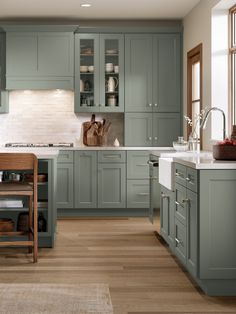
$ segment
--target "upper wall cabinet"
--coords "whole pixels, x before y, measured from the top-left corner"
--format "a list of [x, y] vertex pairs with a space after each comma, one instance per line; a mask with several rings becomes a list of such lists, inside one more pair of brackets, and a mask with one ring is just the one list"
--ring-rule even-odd
[[26, 31], [22, 32], [11, 31], [6, 33], [6, 89], [52, 89], [56, 88], [65, 89], [74, 89], [74, 82], [73, 78], [74, 74], [74, 35], [72, 31], [70, 32], [49, 32], [45, 31], [33, 32]]
[[125, 71], [126, 85], [125, 94], [126, 112], [180, 112], [181, 84], [181, 72], [180, 35], [178, 34], [129, 34], [125, 36]]
[[76, 34], [75, 37], [75, 112], [124, 112], [124, 36], [119, 34]]

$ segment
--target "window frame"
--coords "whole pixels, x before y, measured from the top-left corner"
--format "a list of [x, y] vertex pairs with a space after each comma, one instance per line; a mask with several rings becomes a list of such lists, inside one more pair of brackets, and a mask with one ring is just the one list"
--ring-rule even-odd
[[229, 83], [230, 81], [229, 88], [229, 94], [230, 102], [229, 100], [230, 105], [229, 112], [229, 125], [233, 125], [236, 124], [236, 90], [235, 86], [236, 78], [236, 32], [234, 28], [236, 28], [234, 26], [236, 22], [236, 5], [235, 5], [229, 9]]
[[[191, 118], [192, 120], [192, 89], [193, 91], [192, 82], [192, 65], [198, 62], [200, 63], [200, 100], [199, 98], [200, 106], [200, 112], [202, 109], [202, 96], [203, 76], [203, 59], [202, 54], [203, 46], [201, 42], [199, 45], [189, 51], [188, 50], [187, 57], [187, 116]], [[191, 132], [191, 126], [187, 124], [187, 136], [188, 138]], [[202, 128], [200, 131], [200, 148], [202, 148]]]

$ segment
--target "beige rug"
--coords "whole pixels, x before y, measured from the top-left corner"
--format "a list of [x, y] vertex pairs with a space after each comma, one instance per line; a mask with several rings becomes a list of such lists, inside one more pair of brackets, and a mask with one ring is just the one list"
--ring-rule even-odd
[[111, 300], [108, 285], [104, 284], [27, 284], [0, 284], [0, 314], [39, 314], [43, 313], [58, 314], [104, 314], [111, 314], [113, 313]]

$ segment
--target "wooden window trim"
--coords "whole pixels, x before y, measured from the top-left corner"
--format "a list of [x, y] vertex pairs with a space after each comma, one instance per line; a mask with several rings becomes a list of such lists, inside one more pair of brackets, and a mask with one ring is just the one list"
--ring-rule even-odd
[[[234, 16], [232, 15], [236, 14], [236, 5], [233, 6], [233, 7], [229, 9], [229, 60], [228, 65], [229, 63], [229, 104], [230, 102], [229, 111], [229, 126], [230, 126], [236, 123], [235, 110], [236, 112], [236, 101], [235, 97], [236, 91], [234, 86], [236, 67], [234, 70], [233, 67], [233, 58], [235, 54], [236, 56], [236, 43], [234, 43], [234, 36], [236, 35], [233, 30], [233, 20]], [[231, 132], [231, 128], [229, 127], [229, 132]]]
[[[202, 71], [203, 67], [202, 56], [202, 43], [201, 43], [187, 53], [187, 115], [188, 117], [192, 117], [192, 102], [193, 104], [192, 97], [192, 65], [195, 63], [199, 61], [200, 63], [200, 110], [202, 110], [202, 87], [203, 83], [202, 81], [203, 75]], [[187, 129], [187, 136], [188, 138], [191, 132], [191, 128], [188, 124]], [[200, 130], [200, 146], [202, 149], [202, 130]]]

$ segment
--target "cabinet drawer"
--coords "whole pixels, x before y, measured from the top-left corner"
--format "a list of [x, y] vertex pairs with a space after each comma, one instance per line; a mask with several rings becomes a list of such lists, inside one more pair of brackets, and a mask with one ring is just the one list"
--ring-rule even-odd
[[149, 194], [150, 196], [149, 187], [149, 180], [128, 180], [127, 183], [127, 207], [130, 208], [149, 208]]
[[57, 161], [60, 163], [73, 163], [74, 161], [74, 152], [72, 151], [60, 151], [58, 157]]
[[186, 167], [180, 164], [176, 163], [175, 164], [175, 181], [176, 183], [181, 184], [181, 185], [186, 187], [186, 181], [187, 171]]
[[187, 166], [186, 180], [187, 184], [187, 188], [193, 191], [193, 192], [197, 192], [198, 190], [198, 174], [197, 170], [196, 170], [192, 168], [188, 168]]
[[178, 184], [176, 184], [175, 191], [175, 217], [179, 219], [184, 225], [186, 225], [187, 209], [187, 202], [186, 198], [187, 190], [186, 188]]
[[148, 166], [149, 153], [145, 151], [128, 151], [127, 154], [127, 178], [130, 179], [148, 179], [149, 177], [149, 164]]
[[179, 260], [185, 265], [186, 265], [187, 244], [187, 239], [186, 228], [178, 219], [175, 219], [175, 253]]
[[98, 154], [98, 162], [103, 163], [103, 162], [108, 163], [125, 163], [126, 161], [126, 152], [124, 151], [99, 151]]

